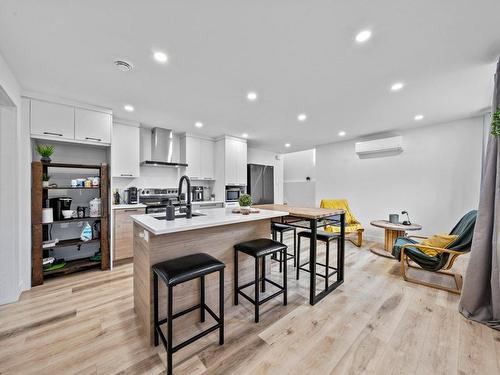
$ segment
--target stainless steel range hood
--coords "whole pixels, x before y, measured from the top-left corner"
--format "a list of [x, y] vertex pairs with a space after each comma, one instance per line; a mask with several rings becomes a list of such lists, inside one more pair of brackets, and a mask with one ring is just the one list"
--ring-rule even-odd
[[141, 162], [141, 165], [146, 166], [171, 167], [187, 167], [187, 164], [178, 162], [173, 160], [173, 131], [169, 129], [159, 128], [154, 127], [151, 132], [151, 158]]

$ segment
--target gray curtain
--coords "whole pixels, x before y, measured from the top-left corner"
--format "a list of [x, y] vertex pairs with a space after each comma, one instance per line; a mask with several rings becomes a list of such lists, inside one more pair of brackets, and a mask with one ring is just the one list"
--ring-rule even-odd
[[[459, 311], [467, 318], [487, 325], [500, 331], [500, 279], [499, 275], [500, 263], [500, 150], [499, 143], [500, 137], [495, 137], [490, 134], [488, 140], [485, 161], [483, 168], [483, 179], [481, 183], [481, 190], [477, 221], [475, 227], [469, 262], [466, 273], [459, 307]], [[495, 79], [492, 113], [500, 108], [500, 60], [498, 61]]]

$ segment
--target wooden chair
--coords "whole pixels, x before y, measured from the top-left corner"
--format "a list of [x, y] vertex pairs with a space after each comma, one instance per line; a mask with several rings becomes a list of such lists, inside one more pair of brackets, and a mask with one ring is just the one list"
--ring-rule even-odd
[[[422, 245], [411, 238], [427, 238], [418, 236], [398, 237], [395, 242], [392, 253], [396, 259], [400, 259], [401, 265], [400, 272], [405, 281], [427, 286], [457, 294], [461, 294], [462, 282], [462, 277], [459, 273], [445, 272], [451, 269], [458, 256], [468, 253], [471, 247], [473, 233], [477, 215], [477, 211], [473, 210], [464, 215], [457, 225], [451, 230], [450, 234], [459, 236], [445, 248]], [[451, 288], [440, 285], [411, 278], [407, 275], [405, 264], [409, 268], [421, 269], [427, 271], [445, 275], [453, 277], [456, 287]], [[439, 253], [435, 256], [430, 256], [421, 251], [425, 249], [433, 250]], [[419, 265], [419, 268], [410, 264], [410, 260]]]
[[[359, 221], [358, 222], [352, 213], [351, 213], [347, 199], [322, 199], [320, 205], [321, 208], [337, 209], [341, 209], [345, 211], [345, 228], [346, 238], [353, 243], [356, 247], [361, 247], [362, 243], [362, 236], [364, 229]], [[340, 230], [340, 228], [336, 226], [327, 226], [324, 230], [329, 232], [338, 233]], [[347, 236], [354, 233], [357, 237]]]

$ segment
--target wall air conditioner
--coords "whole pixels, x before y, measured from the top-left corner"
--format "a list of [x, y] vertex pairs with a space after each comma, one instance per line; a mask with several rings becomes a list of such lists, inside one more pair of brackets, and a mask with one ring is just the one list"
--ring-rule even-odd
[[369, 141], [357, 142], [355, 144], [355, 151], [357, 155], [362, 156], [377, 154], [388, 153], [398, 153], [403, 151], [402, 144], [402, 136], [394, 136], [396, 137], [383, 138]]

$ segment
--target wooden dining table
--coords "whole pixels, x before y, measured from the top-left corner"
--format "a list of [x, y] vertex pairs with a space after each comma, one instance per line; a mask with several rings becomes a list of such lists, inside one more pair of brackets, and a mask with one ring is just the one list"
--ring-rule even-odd
[[[307, 229], [311, 231], [310, 244], [309, 270], [310, 274], [309, 301], [311, 305], [314, 305], [340, 286], [344, 281], [345, 233], [345, 214], [344, 210], [320, 208], [304, 207], [275, 204], [264, 204], [262, 205], [254, 205], [255, 208], [289, 212], [288, 216], [281, 217], [280, 221], [285, 224], [299, 228]], [[323, 228], [329, 225], [339, 227], [339, 234], [340, 240], [337, 255], [337, 267], [331, 267], [336, 271], [330, 275], [332, 276], [336, 274], [336, 281], [330, 284], [329, 281], [329, 265], [326, 265], [325, 270], [326, 280], [323, 287], [318, 292], [317, 283], [317, 232], [318, 228]]]

